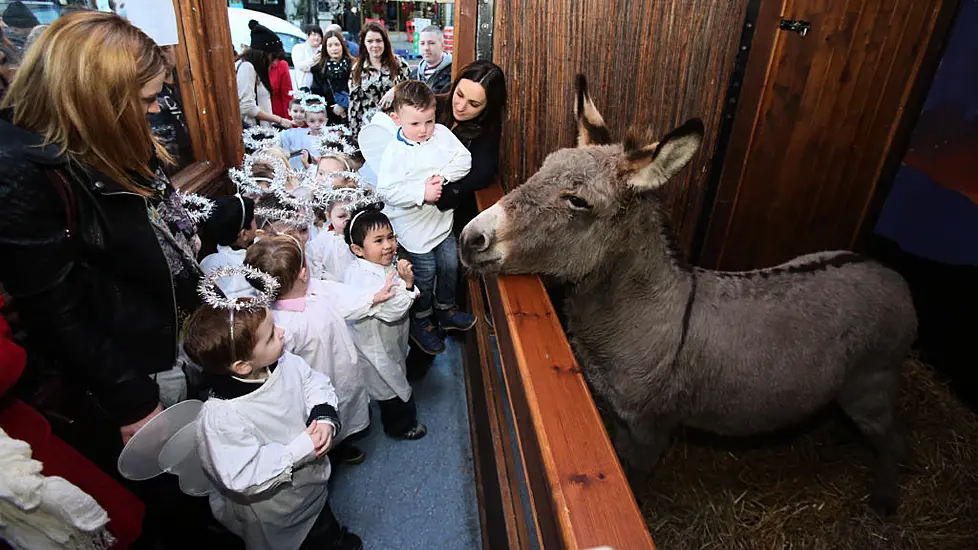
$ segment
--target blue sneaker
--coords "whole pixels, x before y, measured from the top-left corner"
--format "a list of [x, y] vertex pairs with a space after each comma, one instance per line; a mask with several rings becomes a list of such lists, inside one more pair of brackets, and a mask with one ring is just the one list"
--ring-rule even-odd
[[409, 333], [411, 341], [423, 352], [430, 355], [437, 355], [444, 351], [445, 345], [443, 341], [438, 334], [437, 328], [433, 322], [433, 320], [430, 316], [422, 319], [412, 318]]
[[436, 310], [436, 315], [439, 325], [443, 330], [466, 331], [474, 327], [477, 321], [476, 317], [468, 313], [459, 311], [455, 307], [447, 310]]

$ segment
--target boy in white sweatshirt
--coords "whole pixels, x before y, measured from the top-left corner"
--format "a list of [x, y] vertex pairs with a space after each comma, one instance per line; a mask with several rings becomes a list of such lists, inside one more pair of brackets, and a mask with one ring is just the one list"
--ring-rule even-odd
[[413, 306], [410, 333], [411, 341], [427, 354], [435, 355], [446, 349], [437, 329], [468, 331], [475, 325], [476, 318], [468, 313], [458, 311], [455, 294], [458, 264], [457, 243], [452, 232], [453, 210], [441, 211], [435, 205], [441, 194], [442, 186], [465, 176], [471, 168], [471, 154], [447, 127], [435, 123], [436, 97], [429, 87], [420, 81], [406, 81], [394, 87], [391, 118], [399, 127], [396, 137], [385, 149], [378, 174], [378, 192], [387, 204], [385, 212], [391, 221], [401, 245], [406, 251], [413, 266], [416, 284], [421, 294]]

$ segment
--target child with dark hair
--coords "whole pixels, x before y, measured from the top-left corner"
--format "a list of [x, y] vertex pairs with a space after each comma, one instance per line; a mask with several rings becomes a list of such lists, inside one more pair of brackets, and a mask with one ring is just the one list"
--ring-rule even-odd
[[387, 289], [392, 295], [389, 299], [371, 310], [367, 315], [352, 322], [351, 326], [358, 351], [362, 375], [370, 397], [378, 402], [385, 433], [394, 438], [410, 440], [421, 439], [427, 432], [426, 426], [417, 422], [417, 412], [410, 385], [407, 380], [405, 364], [408, 340], [408, 313], [419, 292], [414, 286], [414, 276], [410, 262], [403, 259], [394, 264], [397, 242], [389, 219], [382, 212], [380, 203], [353, 212], [344, 232], [346, 241], [357, 258], [356, 262], [347, 269], [343, 281], [351, 287], [369, 292], [381, 292]]
[[219, 490], [209, 495], [213, 515], [228, 529], [244, 539], [248, 550], [316, 548], [360, 550], [363, 542], [338, 523], [327, 501], [327, 483], [332, 469], [325, 456], [341, 428], [334, 389], [327, 375], [312, 370], [301, 358], [284, 351], [284, 335], [267, 308], [258, 303], [235, 311], [207, 304], [198, 309], [188, 322], [185, 349], [192, 360], [202, 366], [210, 381], [211, 397], [205, 402], [197, 423], [198, 451], [204, 469]]
[[245, 263], [277, 278], [280, 285], [271, 307], [277, 325], [286, 330], [286, 349], [300, 356], [315, 370], [327, 374], [334, 383], [339, 402], [338, 411], [344, 428], [336, 435], [337, 445], [330, 454], [331, 459], [358, 465], [366, 455], [346, 438], [365, 430], [369, 425], [369, 400], [358, 365], [358, 352], [345, 318], [350, 317], [357, 318], [365, 316], [391, 297], [390, 285], [376, 293], [360, 289], [354, 291], [344, 284], [319, 280], [311, 277], [299, 245], [290, 235], [263, 239], [249, 249]]
[[446, 348], [436, 329], [463, 331], [471, 329], [477, 320], [471, 314], [459, 311], [456, 302], [458, 260], [456, 239], [452, 232], [453, 210], [441, 210], [436, 206], [444, 185], [462, 178], [470, 171], [472, 155], [447, 127], [435, 123], [436, 99], [434, 93], [421, 81], [409, 81], [397, 85], [394, 89], [391, 118], [399, 128], [396, 139], [391, 141], [384, 151], [378, 172], [378, 190], [388, 204], [386, 211], [415, 269], [420, 295], [413, 309], [410, 330], [411, 341], [424, 352], [433, 355], [440, 353]]
[[[222, 266], [239, 266], [243, 264], [247, 248], [251, 245], [256, 236], [255, 203], [251, 198], [234, 195], [215, 198], [215, 206], [212, 213], [198, 228], [202, 243], [202, 251], [213, 251], [201, 260], [200, 265], [205, 275], [209, 274]], [[219, 282], [219, 286], [226, 297], [241, 297], [251, 295], [252, 287], [243, 276], [236, 275], [231, 277], [223, 277]]]

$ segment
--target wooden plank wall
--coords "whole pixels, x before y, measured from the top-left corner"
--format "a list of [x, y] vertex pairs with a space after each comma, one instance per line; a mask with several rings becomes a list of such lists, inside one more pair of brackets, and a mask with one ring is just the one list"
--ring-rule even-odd
[[699, 116], [707, 128], [703, 148], [682, 176], [671, 182], [668, 191], [674, 222], [682, 244], [689, 251], [703, 199], [703, 192], [723, 103], [744, 19], [746, 0], [688, 0], [667, 2], [646, 0], [496, 0], [493, 57], [507, 75], [509, 98], [507, 123], [501, 155], [501, 180], [508, 189], [534, 175], [550, 152], [573, 145], [576, 131], [572, 113], [574, 76], [583, 72], [589, 79], [592, 95], [617, 141], [623, 138], [627, 127], [633, 124], [651, 129], [656, 139], [686, 119]]

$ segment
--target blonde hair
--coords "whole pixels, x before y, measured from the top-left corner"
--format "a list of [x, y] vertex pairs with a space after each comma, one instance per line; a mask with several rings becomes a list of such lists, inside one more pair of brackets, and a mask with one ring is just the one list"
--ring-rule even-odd
[[53, 144], [73, 160], [96, 169], [131, 191], [146, 196], [152, 191], [137, 184], [134, 176], [152, 179], [154, 175], [149, 162], [154, 151], [162, 161], [169, 162], [170, 157], [152, 134], [140, 93], [142, 88], [166, 70], [164, 54], [159, 46], [139, 29], [115, 14], [93, 11], [78, 11], [59, 18], [44, 31], [28, 51], [2, 103], [2, 108], [13, 107], [13, 124], [41, 135], [46, 145]]

